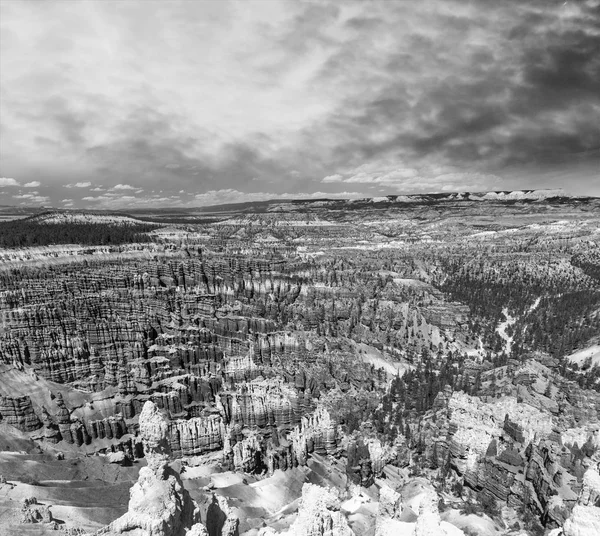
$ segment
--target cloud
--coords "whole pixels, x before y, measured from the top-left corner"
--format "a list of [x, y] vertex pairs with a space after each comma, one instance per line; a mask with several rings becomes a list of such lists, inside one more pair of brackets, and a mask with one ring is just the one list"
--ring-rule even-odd
[[19, 182], [12, 178], [0, 177], [0, 187], [9, 186], [19, 186]]
[[[567, 2], [556, 0], [490, 1], [432, 0], [425, 2], [338, 2], [334, 0], [286, 2], [251, 0], [224, 2], [161, 2], [149, 11], [142, 0], [110, 5], [100, 2], [44, 2], [42, 7], [26, 2], [1, 2], [0, 153], [3, 174], [42, 183], [53, 200], [59, 201], [58, 185], [81, 183], [102, 184], [110, 191], [164, 188], [165, 199], [179, 192], [237, 191], [251, 194], [257, 188], [270, 195], [298, 195], [324, 189], [328, 195], [356, 189], [367, 195], [374, 189], [421, 191], [445, 186], [437, 177], [457, 173], [489, 175], [475, 184], [526, 188], [544, 186], [548, 174], [581, 192], [600, 194], [593, 172], [600, 164], [600, 63], [596, 52], [600, 46], [600, 1]], [[193, 52], [211, 49], [210, 56]]]
[[246, 193], [233, 189], [224, 189], [220, 190], [212, 190], [204, 193], [196, 194], [194, 197], [195, 204], [202, 206], [233, 203], [285, 199], [311, 199], [334, 198], [355, 198], [363, 196], [358, 192], [348, 192], [328, 193], [319, 191], [315, 192], [290, 194], [291, 193], [274, 194], [263, 192]]
[[38, 181], [34, 181], [26, 183], [23, 186], [27, 188], [36, 188], [40, 186], [42, 184]]
[[92, 183], [88, 181], [86, 182], [81, 182], [66, 184], [65, 185], [66, 188], [86, 188], [90, 187]]
[[363, 168], [370, 166], [361, 166], [356, 173], [344, 180], [347, 183], [363, 183], [394, 186], [402, 186], [407, 184], [407, 178], [411, 183], [414, 178], [418, 176], [418, 172], [413, 169], [393, 169], [374, 171]]
[[19, 194], [17, 195], [13, 195], [13, 198], [25, 200], [21, 203], [38, 204], [44, 204], [49, 202], [49, 196], [43, 196], [32, 194]]
[[118, 184], [112, 187], [113, 190], [133, 190], [136, 188], [132, 186], [127, 184]]

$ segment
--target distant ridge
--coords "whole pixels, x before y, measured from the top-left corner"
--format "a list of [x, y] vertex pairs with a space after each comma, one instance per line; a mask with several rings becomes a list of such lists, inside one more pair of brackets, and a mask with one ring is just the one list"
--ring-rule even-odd
[[[253, 212], [298, 211], [322, 208], [334, 210], [353, 209], [364, 207], [388, 207], [402, 205], [432, 205], [440, 203], [484, 202], [505, 203], [566, 203], [597, 202], [600, 197], [569, 194], [561, 188], [556, 189], [532, 189], [471, 192], [465, 191], [416, 194], [395, 194], [377, 197], [350, 199], [329, 198], [305, 199], [275, 199], [193, 207], [177, 207], [135, 208], [115, 210], [79, 209], [72, 209], [0, 206], [0, 220], [4, 214], [14, 217], [32, 217], [42, 223], [70, 223], [94, 223], [130, 224], [148, 222], [148, 218], [158, 217], [162, 220], [171, 217], [177, 219], [187, 219], [195, 215], [200, 218], [206, 218], [209, 212], [220, 218], [219, 213], [234, 212]], [[122, 220], [129, 216], [129, 221]]]
[[[509, 203], [522, 202], [526, 203], [555, 201], [563, 203], [571, 201], [600, 199], [592, 196], [574, 196], [567, 193], [562, 189], [530, 189], [528, 190], [515, 190], [472, 192], [449, 192], [418, 194], [396, 194], [369, 198], [347, 199], [308, 199], [270, 200], [208, 206], [185, 209], [164, 209], [174, 211], [180, 210], [184, 213], [192, 210], [200, 212], [252, 211], [297, 210], [315, 208], [328, 208], [332, 209], [355, 208], [362, 206], [389, 206], [407, 204], [418, 205], [422, 204], [427, 205], [449, 202], [505, 202]], [[129, 210], [128, 214], [143, 213], [148, 213], [147, 209]]]
[[42, 224], [97, 224], [125, 226], [144, 224], [148, 223], [141, 220], [120, 213], [96, 211], [72, 210], [65, 211], [57, 210], [52, 210], [32, 216], [27, 219], [31, 222]]

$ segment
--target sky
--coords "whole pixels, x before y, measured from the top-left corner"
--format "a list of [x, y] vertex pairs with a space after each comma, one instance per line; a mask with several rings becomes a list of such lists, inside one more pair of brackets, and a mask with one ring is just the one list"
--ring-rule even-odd
[[259, 199], [365, 197], [404, 193], [563, 188], [569, 193], [600, 196], [600, 0], [573, 1], [535, 0], [367, 0], [361, 1], [195, 0], [0, 0], [0, 204], [94, 209], [188, 207]]

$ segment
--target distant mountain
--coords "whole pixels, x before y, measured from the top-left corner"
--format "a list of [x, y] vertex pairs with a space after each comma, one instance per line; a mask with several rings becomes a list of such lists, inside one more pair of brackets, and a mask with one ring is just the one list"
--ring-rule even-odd
[[31, 207], [22, 207], [0, 206], [0, 219], [12, 219], [32, 216], [40, 221], [56, 223], [97, 223], [130, 224], [139, 223], [138, 219], [165, 222], [184, 222], [205, 221], [207, 217], [222, 219], [226, 214], [237, 213], [285, 212], [306, 211], [315, 209], [348, 210], [371, 207], [382, 208], [397, 205], [430, 205], [452, 203], [484, 202], [505, 203], [541, 203], [600, 202], [600, 198], [589, 196], [574, 196], [567, 193], [562, 189], [515, 190], [472, 192], [453, 192], [381, 196], [369, 198], [349, 199], [307, 199], [267, 200], [195, 207], [143, 208], [112, 211], [88, 210], [43, 209]]

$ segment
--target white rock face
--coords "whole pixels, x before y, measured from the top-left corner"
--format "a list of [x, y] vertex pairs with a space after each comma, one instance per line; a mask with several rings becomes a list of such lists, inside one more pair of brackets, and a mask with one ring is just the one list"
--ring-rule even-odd
[[350, 528], [345, 517], [340, 511], [341, 505], [337, 494], [332, 490], [315, 485], [307, 483], [302, 487], [302, 498], [297, 518], [287, 532], [277, 533], [272, 529], [261, 529], [258, 536], [356, 536]]
[[441, 520], [438, 508], [438, 497], [434, 490], [428, 490], [422, 497], [419, 509], [419, 515], [412, 534], [414, 536], [465, 536], [464, 532], [453, 525]]
[[107, 459], [109, 463], [116, 464], [121, 464], [125, 463], [126, 459], [125, 453], [121, 451], [116, 451], [118, 452], [112, 452], [107, 455]]
[[519, 190], [507, 192], [488, 192], [481, 196], [481, 199], [488, 200], [541, 200], [554, 197], [565, 197], [567, 195], [563, 189], [548, 189], [546, 190], [534, 190], [530, 191], [524, 190]]
[[340, 501], [336, 494], [331, 490], [310, 484], [304, 484], [302, 491], [302, 501], [297, 519], [285, 536], [354, 536], [345, 517], [340, 511]]
[[451, 421], [459, 427], [453, 438], [459, 443], [466, 446], [472, 454], [484, 454], [491, 440], [498, 437], [501, 433], [504, 423], [505, 415], [508, 414], [511, 421], [522, 427], [526, 441], [532, 440], [537, 432], [544, 436], [552, 431], [552, 420], [550, 416], [526, 404], [518, 404], [515, 398], [503, 398], [490, 403], [482, 402], [479, 398], [470, 396], [461, 392], [454, 392], [449, 401], [449, 407], [452, 412]]
[[[418, 499], [418, 518], [416, 523], [404, 522], [399, 520], [402, 510], [402, 495], [387, 486], [383, 486], [380, 491], [379, 506], [375, 526], [375, 536], [465, 536], [464, 532], [451, 524], [441, 520], [438, 509], [438, 496], [434, 489], [426, 489]], [[301, 503], [296, 520], [287, 531], [279, 533], [271, 528], [265, 528], [258, 531], [258, 536], [362, 536], [352, 531], [345, 516], [340, 512], [341, 504], [335, 491], [308, 483], [303, 486]]]
[[191, 529], [186, 533], [186, 536], [209, 536], [209, 534], [206, 528], [200, 523], [196, 523], [198, 524], [193, 525]]
[[563, 528], [563, 532], [564, 536], [587, 536], [600, 534], [600, 508], [592, 506], [584, 506], [576, 505], [573, 510], [570, 517], [566, 521]]
[[600, 475], [597, 469], [590, 467], [585, 473], [583, 479], [583, 486], [577, 503], [584, 506], [592, 506], [600, 501]]
[[402, 498], [401, 494], [395, 491], [388, 486], [384, 486], [380, 489], [379, 500], [379, 505], [377, 515], [375, 536], [390, 536], [396, 534], [412, 534], [414, 524], [401, 522], [399, 518], [402, 511]]
[[379, 500], [378, 517], [383, 518], [398, 519], [402, 510], [402, 498], [401, 494], [395, 491], [388, 486], [382, 486], [379, 495]]
[[583, 480], [583, 485], [577, 504], [574, 508], [570, 516], [566, 521], [562, 529], [556, 529], [551, 532], [549, 536], [581, 536], [600, 535], [600, 508], [595, 506], [600, 499], [600, 475], [596, 467], [592, 467], [585, 472]]

